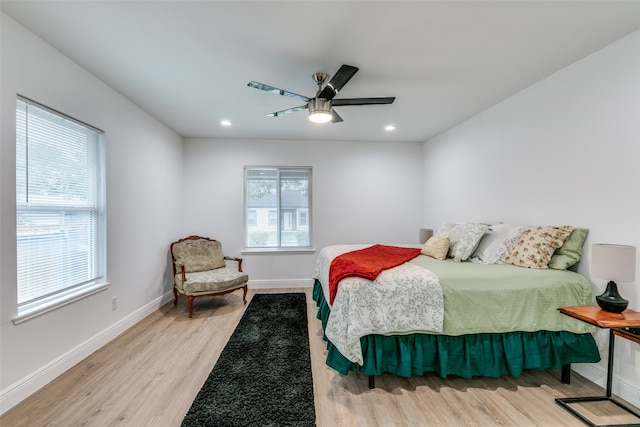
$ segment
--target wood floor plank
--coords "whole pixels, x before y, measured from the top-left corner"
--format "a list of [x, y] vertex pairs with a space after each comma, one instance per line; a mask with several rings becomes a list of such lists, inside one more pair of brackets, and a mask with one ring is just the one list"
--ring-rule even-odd
[[[66, 426], [178, 426], [214, 365], [245, 310], [240, 292], [219, 297], [196, 300], [193, 319], [187, 318], [185, 301], [181, 301], [176, 308], [170, 303], [158, 310], [30, 397], [0, 417], [0, 425], [13, 427]], [[481, 378], [466, 379], [456, 377], [440, 378], [434, 373], [408, 379], [386, 374], [376, 378], [377, 389], [369, 390], [367, 377], [356, 373], [342, 375], [325, 366], [326, 351], [320, 322], [315, 316], [316, 309], [309, 288], [294, 291], [307, 293], [308, 320], [317, 425], [321, 427], [347, 426], [398, 427], [433, 426], [554, 426], [581, 427], [583, 423], [554, 402], [555, 397], [602, 395], [602, 389], [574, 372], [570, 386], [559, 382], [559, 371], [527, 371], [521, 377]], [[601, 422], [634, 422], [632, 418], [605, 404], [600, 406], [583, 405], [585, 413]], [[258, 291], [262, 293], [285, 293], [293, 290], [275, 289]], [[258, 292], [250, 289], [248, 299]]]

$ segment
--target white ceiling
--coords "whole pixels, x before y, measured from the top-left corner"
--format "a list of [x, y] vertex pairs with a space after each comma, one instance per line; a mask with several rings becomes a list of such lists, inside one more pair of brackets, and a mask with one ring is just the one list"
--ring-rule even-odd
[[[382, 141], [424, 141], [589, 54], [640, 28], [640, 1], [202, 1], [1, 1], [1, 10], [183, 136], [192, 137]], [[308, 121], [306, 110], [271, 119], [264, 114], [300, 105], [300, 101], [246, 87], [252, 80], [311, 97], [317, 89], [311, 75], [317, 71], [333, 75], [343, 63], [361, 68], [336, 98], [397, 96], [394, 105], [336, 107], [344, 123], [317, 125]], [[395, 124], [395, 132], [384, 132], [384, 125]], [[229, 128], [219, 125], [223, 118], [233, 122]]]

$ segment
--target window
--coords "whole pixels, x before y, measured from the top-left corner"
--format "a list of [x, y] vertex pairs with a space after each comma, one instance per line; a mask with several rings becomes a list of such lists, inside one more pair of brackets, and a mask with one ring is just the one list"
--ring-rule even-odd
[[257, 220], [256, 211], [251, 209], [247, 211], [247, 225], [252, 226], [256, 226], [257, 224]]
[[[310, 207], [311, 195], [311, 175], [312, 169], [308, 167], [245, 167], [245, 247], [250, 248], [309, 248], [311, 244], [311, 211]], [[254, 222], [248, 212], [255, 212]]]
[[268, 213], [269, 217], [269, 226], [272, 227], [277, 227], [278, 220], [278, 216], [277, 209], [270, 209]]
[[308, 211], [304, 210], [300, 210], [298, 213], [298, 224], [301, 226], [307, 226], [308, 224], [308, 218], [307, 220]]
[[27, 99], [19, 97], [16, 104], [16, 191], [17, 245], [17, 294], [18, 314], [15, 323], [105, 288], [106, 284], [105, 204], [103, 132], [70, 118]]

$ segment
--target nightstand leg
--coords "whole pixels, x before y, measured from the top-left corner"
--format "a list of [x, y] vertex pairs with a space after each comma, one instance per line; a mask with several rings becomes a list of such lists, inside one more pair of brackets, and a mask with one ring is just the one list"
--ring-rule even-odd
[[613, 372], [614, 350], [614, 337], [613, 330], [611, 327], [609, 330], [609, 349], [608, 358], [607, 377], [606, 392], [606, 396], [610, 398], [612, 395], [612, 386]]
[[640, 419], [640, 413], [619, 402], [612, 398], [613, 361], [614, 359], [614, 340], [615, 336], [613, 332], [613, 328], [609, 328], [609, 348], [607, 373], [606, 396], [583, 397], [569, 398], [556, 398], [555, 401], [564, 408], [580, 419], [588, 425], [594, 427], [599, 427], [622, 426], [628, 427], [633, 426], [640, 427], [640, 423], [636, 423], [597, 425], [570, 406], [574, 403], [585, 402], [608, 401], [613, 403], [622, 409]]

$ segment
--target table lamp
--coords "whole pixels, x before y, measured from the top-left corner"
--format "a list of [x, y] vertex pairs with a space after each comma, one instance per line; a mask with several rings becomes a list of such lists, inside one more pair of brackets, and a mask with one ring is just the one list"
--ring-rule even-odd
[[592, 248], [591, 271], [592, 276], [597, 279], [608, 280], [607, 286], [603, 294], [596, 297], [596, 300], [601, 309], [613, 313], [621, 313], [628, 307], [628, 301], [621, 297], [618, 291], [616, 282], [635, 282], [636, 260], [636, 247], [632, 246], [611, 244], [594, 244]]
[[429, 238], [433, 236], [433, 230], [431, 229], [424, 229], [424, 228], [419, 230], [419, 240], [420, 244], [424, 244]]

